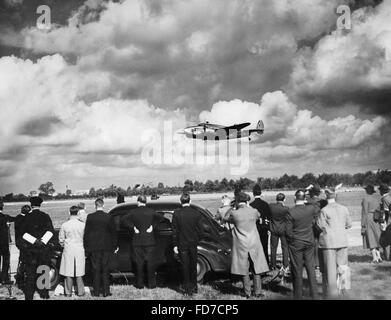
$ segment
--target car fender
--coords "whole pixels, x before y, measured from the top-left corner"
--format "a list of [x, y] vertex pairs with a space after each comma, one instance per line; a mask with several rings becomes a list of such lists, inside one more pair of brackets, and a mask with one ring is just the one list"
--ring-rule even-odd
[[231, 261], [230, 250], [210, 250], [210, 248], [206, 248], [203, 244], [197, 246], [197, 253], [203, 257], [208, 263], [211, 270], [215, 272], [225, 272], [230, 270]]

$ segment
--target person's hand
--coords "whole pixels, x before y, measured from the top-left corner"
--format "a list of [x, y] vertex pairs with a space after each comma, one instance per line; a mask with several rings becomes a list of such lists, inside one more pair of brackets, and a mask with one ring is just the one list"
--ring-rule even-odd
[[117, 247], [114, 252], [116, 255], [118, 253], [119, 249], [119, 247]]
[[173, 249], [174, 253], [177, 254], [178, 254], [178, 248], [176, 245]]
[[367, 227], [363, 226], [361, 228], [361, 235], [365, 235], [366, 233], [366, 228]]
[[40, 240], [42, 239], [37, 239], [34, 243], [35, 246], [40, 248], [45, 246], [45, 244]]
[[262, 224], [263, 223], [263, 219], [261, 218], [259, 218], [259, 223]]

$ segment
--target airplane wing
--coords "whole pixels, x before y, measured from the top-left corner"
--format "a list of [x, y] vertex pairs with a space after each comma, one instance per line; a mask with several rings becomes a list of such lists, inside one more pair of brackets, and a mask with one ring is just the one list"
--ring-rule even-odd
[[250, 125], [252, 123], [248, 122], [245, 122], [247, 123], [236, 124], [231, 126], [225, 127], [223, 128], [226, 130], [234, 129], [235, 130], [241, 130], [246, 127]]

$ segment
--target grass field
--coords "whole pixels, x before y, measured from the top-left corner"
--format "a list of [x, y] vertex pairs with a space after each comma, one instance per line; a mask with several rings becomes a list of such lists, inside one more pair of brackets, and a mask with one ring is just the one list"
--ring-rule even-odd
[[[240, 300], [245, 299], [240, 295], [242, 286], [239, 282], [231, 282], [229, 275], [215, 275], [204, 284], [199, 286], [198, 294], [191, 297], [183, 296], [178, 290], [176, 286], [164, 287], [159, 287], [155, 289], [136, 289], [133, 285], [133, 279], [129, 279], [129, 284], [115, 284], [110, 287], [113, 294], [109, 299], [116, 300], [185, 300], [189, 299], [196, 300]], [[391, 283], [391, 262], [384, 262], [380, 264], [372, 264], [369, 252], [359, 247], [349, 248], [349, 261], [351, 269], [352, 288], [344, 298], [348, 300], [387, 300], [391, 299], [391, 290], [389, 290]], [[264, 287], [267, 300], [282, 300], [291, 299], [291, 284], [289, 279], [285, 284], [275, 284], [270, 286]], [[104, 298], [94, 298], [87, 294], [83, 297], [78, 297], [74, 295], [72, 298], [66, 298], [61, 295], [56, 297], [51, 291], [51, 299], [56, 300], [77, 300], [106, 299]], [[22, 292], [14, 287], [13, 294], [17, 299], [24, 299]], [[8, 291], [4, 287], [0, 289], [0, 296], [8, 296]], [[321, 278], [317, 277], [319, 294], [321, 294]], [[305, 293], [308, 298], [308, 292]]]

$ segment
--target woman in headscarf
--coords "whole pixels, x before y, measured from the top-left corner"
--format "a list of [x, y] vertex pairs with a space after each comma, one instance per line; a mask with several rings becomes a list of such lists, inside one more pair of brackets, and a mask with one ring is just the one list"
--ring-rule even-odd
[[373, 185], [369, 185], [364, 188], [366, 190], [366, 194], [362, 201], [362, 205], [361, 232], [363, 236], [363, 243], [364, 249], [369, 248], [371, 251], [373, 259], [372, 263], [378, 263], [382, 261], [380, 254], [379, 248], [380, 246], [379, 241], [381, 233], [380, 225], [376, 217], [376, 213], [380, 211], [380, 202]]

